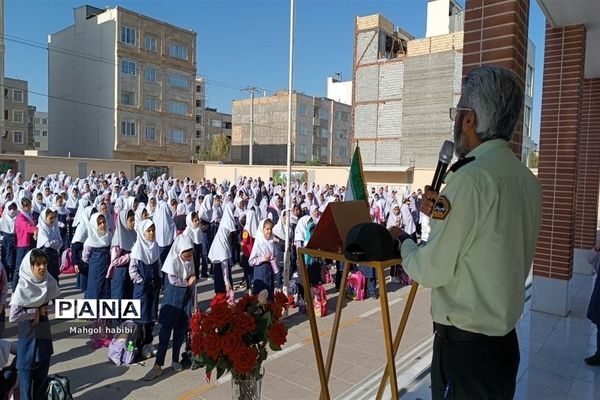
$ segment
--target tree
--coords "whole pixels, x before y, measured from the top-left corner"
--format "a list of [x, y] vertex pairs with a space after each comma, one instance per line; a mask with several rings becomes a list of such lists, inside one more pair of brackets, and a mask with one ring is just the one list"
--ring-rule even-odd
[[528, 167], [531, 168], [538, 168], [539, 157], [539, 153], [536, 151], [532, 151], [529, 153], [528, 162]]
[[214, 139], [211, 153], [215, 160], [223, 161], [229, 153], [231, 146], [230, 140], [227, 136], [223, 135], [219, 135]]

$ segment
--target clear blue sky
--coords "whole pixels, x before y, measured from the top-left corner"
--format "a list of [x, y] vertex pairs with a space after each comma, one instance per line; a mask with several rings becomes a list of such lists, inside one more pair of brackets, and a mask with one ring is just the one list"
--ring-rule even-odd
[[[251, 85], [262, 87], [272, 91], [288, 87], [289, 24], [289, 0], [123, 0], [119, 3], [97, 0], [87, 2], [68, 0], [5, 0], [5, 35], [47, 44], [47, 36], [73, 24], [73, 9], [86, 3], [100, 8], [120, 6], [197, 32], [197, 51], [198, 73], [215, 82], [207, 86], [207, 104], [222, 111], [230, 113], [232, 100], [246, 97], [235, 87]], [[326, 94], [326, 78], [340, 71], [344, 79], [351, 79], [355, 17], [380, 12], [397, 25], [418, 37], [425, 36], [427, 0], [296, 0], [295, 90], [322, 97]], [[47, 94], [47, 50], [15, 43], [9, 36], [6, 41], [5, 76], [28, 80], [30, 90]], [[541, 88], [545, 19], [535, 0], [531, 0], [530, 36], [536, 45], [536, 69], [533, 138], [538, 143], [541, 96]], [[31, 94], [28, 102], [42, 111], [47, 110], [47, 98]]]

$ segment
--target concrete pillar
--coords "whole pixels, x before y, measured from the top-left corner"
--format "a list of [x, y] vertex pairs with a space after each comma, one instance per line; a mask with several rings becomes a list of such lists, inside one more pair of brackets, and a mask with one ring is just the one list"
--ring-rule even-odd
[[583, 92], [581, 100], [581, 109], [580, 126], [578, 138], [578, 152], [575, 224], [574, 253], [573, 271], [577, 273], [592, 274], [592, 268], [586, 260], [587, 253], [596, 243], [598, 212], [598, 198], [600, 179], [600, 78], [583, 80]]
[[[529, 10], [530, 0], [466, 0], [464, 32], [463, 76], [475, 68], [487, 64], [500, 65], [511, 69], [517, 73], [521, 83], [521, 87], [525, 89], [525, 83], [527, 63], [528, 27]], [[512, 149], [517, 157], [521, 158], [522, 137], [523, 127], [521, 118], [510, 144]]]
[[542, 224], [534, 261], [532, 309], [562, 316], [569, 314], [569, 284], [573, 271], [573, 251], [575, 227], [575, 196], [577, 185], [578, 138], [581, 112], [581, 102], [585, 56], [586, 32], [584, 25], [574, 25], [565, 27], [553, 28], [547, 25], [546, 34], [540, 141], [540, 154], [538, 176], [542, 186], [543, 205], [542, 210]]

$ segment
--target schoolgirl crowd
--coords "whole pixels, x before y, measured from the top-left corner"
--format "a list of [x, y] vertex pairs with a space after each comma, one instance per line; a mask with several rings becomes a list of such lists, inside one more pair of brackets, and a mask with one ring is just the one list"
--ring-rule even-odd
[[[85, 179], [73, 178], [62, 172], [44, 177], [33, 174], [28, 181], [21, 174], [10, 171], [0, 177], [0, 234], [2, 238], [0, 278], [0, 319], [4, 321], [4, 307], [10, 305], [9, 320], [19, 324], [18, 365], [22, 399], [41, 398], [53, 351], [47, 306], [60, 295], [59, 282], [61, 259], [68, 255], [77, 274], [77, 283], [86, 299], [140, 299], [142, 309], [141, 319], [137, 321], [142, 331], [139, 345], [142, 357], [156, 356], [155, 364], [145, 377], [150, 381], [161, 374], [169, 341], [173, 336], [172, 366], [177, 372], [183, 369], [179, 354], [186, 340], [189, 318], [196, 303], [196, 287], [199, 280], [213, 280], [215, 293], [221, 293], [233, 302], [234, 291], [241, 289], [256, 292], [267, 289], [271, 295], [283, 286], [283, 261], [286, 238], [292, 247], [291, 278], [297, 277], [295, 248], [306, 244], [328, 203], [344, 199], [345, 187], [310, 185], [297, 181], [292, 186], [293, 208], [284, 210], [285, 187], [261, 179], [242, 178], [236, 183], [172, 178], [143, 175], [129, 180], [122, 171], [117, 174], [99, 174], [94, 171]], [[369, 200], [373, 220], [389, 228], [397, 224], [410, 234], [416, 235], [424, 216], [418, 213], [419, 194], [406, 194], [398, 200], [396, 192], [380, 187], [377, 191], [372, 187]], [[320, 283], [322, 269], [330, 264], [325, 260], [309, 260], [310, 283]], [[368, 296], [377, 297], [376, 281], [367, 268]], [[232, 268], [243, 269], [243, 282], [234, 282]], [[157, 348], [153, 347], [155, 323], [160, 323]], [[286, 218], [290, 218], [291, 229], [287, 238], [285, 232]], [[427, 233], [424, 228], [420, 239], [426, 241]], [[9, 285], [12, 293], [7, 302]], [[336, 288], [341, 276], [337, 273]]]

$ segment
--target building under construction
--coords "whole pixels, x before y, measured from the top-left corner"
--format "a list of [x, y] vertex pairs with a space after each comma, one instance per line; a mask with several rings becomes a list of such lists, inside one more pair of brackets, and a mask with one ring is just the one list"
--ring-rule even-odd
[[416, 39], [379, 14], [356, 18], [353, 77], [353, 123], [354, 139], [361, 147], [366, 178], [370, 182], [409, 183], [412, 179], [410, 175], [413, 168], [435, 168], [441, 144], [452, 137], [452, 124], [447, 111], [456, 104], [460, 95], [462, 71], [463, 29], [463, 9], [453, 0], [430, 0], [428, 4], [427, 38]]

